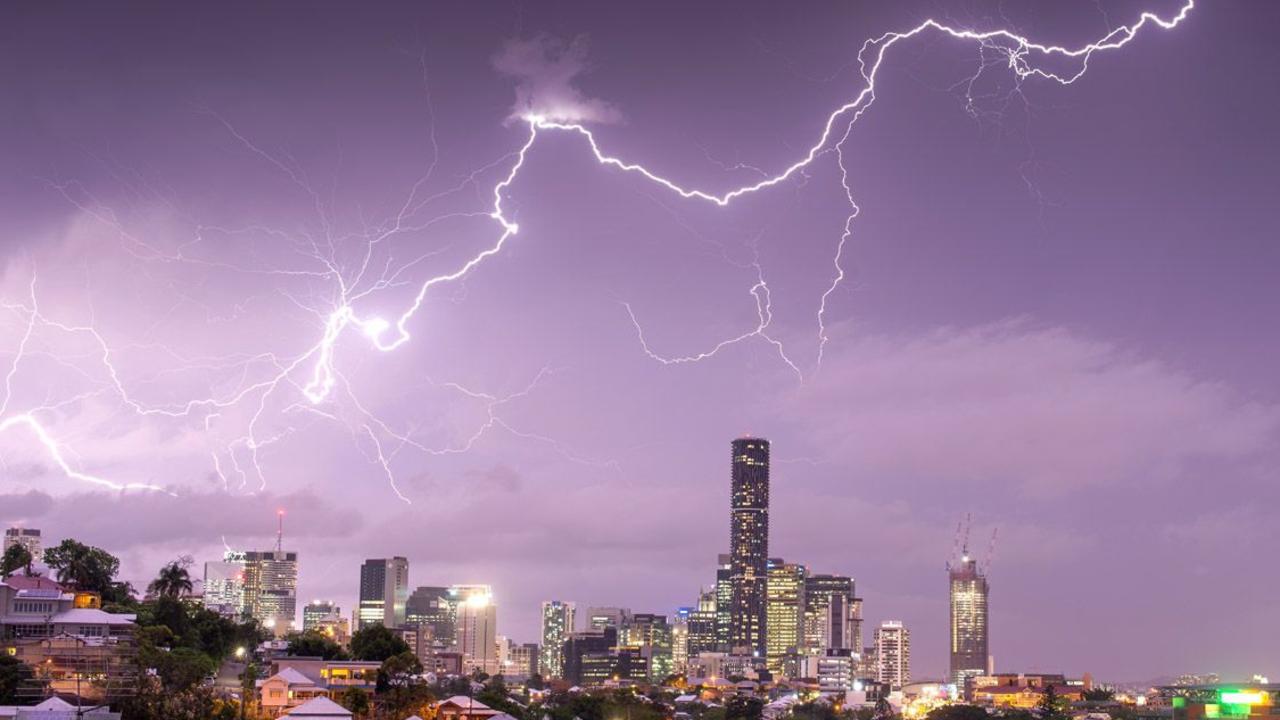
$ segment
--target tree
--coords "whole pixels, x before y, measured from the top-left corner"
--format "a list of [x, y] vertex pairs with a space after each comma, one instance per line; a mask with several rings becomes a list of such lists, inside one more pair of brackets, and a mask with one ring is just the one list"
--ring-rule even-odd
[[285, 638], [289, 645], [287, 655], [294, 656], [318, 657], [328, 660], [345, 660], [348, 656], [347, 652], [331, 638], [324, 634], [314, 630], [298, 633], [292, 633]]
[[926, 715], [926, 720], [989, 720], [989, 715], [984, 708], [972, 705], [957, 704], [941, 706], [933, 709]]
[[58, 582], [71, 585], [78, 590], [103, 594], [105, 600], [107, 595], [119, 589], [114, 582], [114, 578], [119, 568], [119, 559], [102, 549], [85, 545], [73, 539], [65, 539], [59, 545], [44, 551], [44, 562], [56, 575]]
[[1047, 684], [1036, 709], [1036, 715], [1042, 720], [1067, 720], [1069, 716], [1065, 700], [1061, 698], [1052, 684]]
[[354, 634], [350, 643], [351, 655], [355, 660], [381, 662], [395, 655], [410, 651], [408, 644], [401, 638], [382, 625], [372, 625], [361, 629]]
[[8, 577], [19, 569], [24, 569], [27, 576], [32, 575], [33, 556], [27, 548], [19, 544], [14, 544], [5, 550], [0, 561], [0, 577]]
[[763, 712], [763, 701], [759, 698], [747, 696], [735, 696], [728, 701], [725, 706], [725, 720], [761, 720]]
[[347, 689], [341, 696], [340, 703], [358, 717], [366, 715], [370, 711], [371, 704], [369, 696], [367, 692], [361, 688], [353, 687]]
[[163, 597], [178, 598], [185, 594], [189, 594], [193, 589], [193, 584], [188, 571], [185, 559], [168, 563], [160, 570], [156, 578], [148, 586], [148, 592], [153, 595]]
[[193, 648], [180, 647], [167, 652], [161, 653], [155, 667], [166, 692], [181, 692], [193, 688], [212, 675], [217, 670], [217, 665], [209, 656]]
[[0, 656], [0, 704], [18, 704], [18, 692], [22, 685], [32, 677], [32, 671], [26, 664], [17, 659], [6, 654]]
[[876, 701], [874, 716], [876, 718], [886, 718], [891, 717], [895, 714], [893, 708], [886, 698], [882, 697]]
[[1087, 701], [1096, 702], [1110, 702], [1114, 700], [1115, 694], [1113, 690], [1099, 687], [1100, 688], [1092, 688], [1083, 692], [1083, 699]]

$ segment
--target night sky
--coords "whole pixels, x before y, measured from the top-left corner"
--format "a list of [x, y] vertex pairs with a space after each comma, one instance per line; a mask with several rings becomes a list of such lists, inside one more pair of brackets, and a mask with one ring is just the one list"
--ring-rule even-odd
[[[830, 113], [863, 91], [857, 56], [865, 40], [935, 19], [962, 30], [1008, 29], [1045, 44], [1082, 47], [1148, 11], [1170, 19], [1182, 0], [1086, 3], [433, 3], [7, 4], [0, 12], [0, 351], [0, 523], [41, 527], [49, 544], [69, 535], [120, 554], [125, 577], [141, 588], [168, 559], [272, 546], [277, 508], [286, 508], [286, 545], [301, 552], [300, 601], [330, 597], [350, 611], [363, 557], [408, 556], [411, 584], [493, 583], [503, 635], [536, 641], [538, 602], [552, 598], [662, 612], [693, 603], [728, 543], [729, 440], [748, 432], [773, 441], [771, 556], [856, 578], [868, 623], [900, 618], [911, 628], [915, 677], [940, 677], [946, 667], [946, 566], [958, 522], [972, 514], [971, 549], [985, 562], [994, 527], [991, 643], [998, 670], [1059, 671], [1125, 682], [1181, 672], [1280, 673], [1275, 609], [1280, 396], [1277, 92], [1280, 3], [1203, 1], [1174, 29], [1147, 24], [1126, 47], [1092, 55], [1085, 75], [1070, 85], [1011, 73], [1003, 46], [926, 31], [891, 46], [876, 77], [875, 98], [845, 137], [847, 114], [812, 163], [773, 186], [719, 207], [597, 162], [582, 134], [544, 129], [530, 145], [529, 111], [584, 125], [605, 153], [715, 196], [780, 173], [817, 143]], [[460, 278], [431, 286], [394, 351], [395, 323], [429, 279], [456, 273], [503, 234], [492, 212], [498, 183], [504, 215], [520, 231]], [[1080, 62], [1030, 55], [1030, 66], [1075, 74]], [[833, 263], [851, 209], [842, 180], [859, 209], [837, 266]], [[355, 318], [324, 343], [343, 307]]]

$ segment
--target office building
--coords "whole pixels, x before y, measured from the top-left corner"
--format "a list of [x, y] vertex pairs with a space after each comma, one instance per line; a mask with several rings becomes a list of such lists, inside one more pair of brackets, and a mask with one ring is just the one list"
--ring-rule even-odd
[[565, 641], [575, 628], [575, 606], [573, 602], [553, 601], [542, 602], [541, 625], [541, 657], [538, 664], [540, 673], [545, 679], [562, 678], [564, 670], [563, 654]]
[[688, 632], [686, 656], [690, 658], [701, 652], [715, 651], [720, 644], [718, 629], [716, 590], [712, 590], [700, 593], [697, 607], [688, 616]]
[[876, 679], [896, 690], [900, 689], [911, 681], [910, 666], [910, 634], [902, 621], [883, 621], [876, 631], [875, 640], [875, 651], [878, 674]]
[[812, 574], [805, 579], [805, 605], [803, 623], [803, 645], [807, 654], [821, 655], [832, 649], [846, 649], [857, 653], [861, 650], [860, 614], [861, 600], [855, 597], [855, 585], [853, 579], [846, 576], [819, 574]]
[[489, 586], [465, 586], [454, 586], [450, 588], [451, 595], [457, 599], [455, 641], [456, 648], [462, 655], [464, 673], [470, 673], [477, 670], [494, 676], [501, 671], [497, 654], [497, 609]]
[[959, 564], [949, 569], [950, 601], [950, 680], [959, 688], [963, 689], [971, 678], [984, 675], [988, 672], [989, 644], [988, 600], [989, 588], [986, 577], [980, 570], [975, 559], [969, 556], [966, 550], [962, 556]]
[[727, 554], [720, 554], [717, 558], [716, 583], [714, 589], [716, 620], [716, 649], [724, 649], [729, 647], [733, 590], [731, 556]]
[[423, 586], [415, 589], [406, 600], [405, 623], [413, 627], [430, 627], [432, 639], [446, 647], [454, 646], [455, 639], [456, 607], [449, 594], [449, 588], [437, 586]]
[[520, 644], [512, 642], [506, 638], [501, 638], [499, 645], [501, 652], [500, 662], [504, 679], [508, 682], [521, 682], [535, 675], [541, 675], [539, 666], [540, 648], [537, 643], [528, 643]]
[[830, 650], [818, 655], [804, 655], [799, 659], [797, 676], [817, 681], [819, 693], [838, 696], [843, 699], [845, 693], [854, 689], [858, 662], [857, 654], [845, 649]]
[[206, 608], [214, 611], [228, 618], [239, 620], [245, 615], [244, 584], [245, 552], [227, 549], [221, 561], [206, 562], [204, 566], [203, 595], [203, 604]]
[[617, 647], [618, 631], [616, 627], [605, 625], [571, 633], [564, 644], [563, 659], [564, 664], [563, 679], [574, 685], [585, 685], [584, 677], [598, 677], [599, 671], [596, 666], [601, 656], [609, 656]]
[[797, 670], [795, 660], [802, 645], [807, 570], [804, 565], [786, 562], [779, 558], [769, 559], [766, 601], [767, 628], [766, 655], [768, 669], [776, 677], [794, 677]]
[[245, 612], [278, 637], [282, 637], [293, 630], [296, 622], [297, 601], [296, 594], [298, 571], [298, 553], [278, 549], [269, 551], [249, 551], [245, 553], [244, 576], [244, 598]]
[[769, 527], [768, 518], [769, 496], [769, 444], [767, 440], [756, 438], [739, 438], [731, 442], [731, 500], [730, 545], [731, 588], [729, 643], [732, 647], [745, 650], [758, 657], [765, 657], [767, 628], [766, 597]]
[[614, 607], [589, 607], [587, 611], [587, 629], [598, 629], [606, 627], [612, 627], [616, 629], [622, 629], [631, 617], [631, 612], [630, 608]]
[[688, 661], [688, 643], [689, 621], [695, 611], [693, 607], [678, 607], [671, 623], [672, 672], [677, 673], [683, 673]]
[[40, 529], [12, 527], [5, 530], [3, 546], [4, 551], [15, 545], [21, 545], [31, 554], [33, 563], [43, 563], [43, 550], [41, 533]]
[[672, 631], [666, 616], [648, 613], [635, 613], [619, 631], [618, 642], [619, 649], [628, 648], [635, 649], [644, 660], [650, 682], [659, 683], [672, 674], [673, 666]]
[[391, 628], [403, 626], [406, 620], [406, 605], [409, 594], [408, 583], [408, 562], [405, 557], [397, 557], [367, 560], [361, 565], [357, 630], [374, 625], [381, 625]]

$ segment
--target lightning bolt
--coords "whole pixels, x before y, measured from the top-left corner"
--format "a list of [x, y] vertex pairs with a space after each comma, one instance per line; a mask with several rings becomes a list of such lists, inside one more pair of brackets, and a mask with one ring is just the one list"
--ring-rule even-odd
[[[392, 352], [411, 340], [410, 324], [433, 288], [460, 281], [502, 250], [521, 230], [503, 202], [525, 165], [530, 151], [544, 134], [561, 133], [579, 137], [600, 166], [638, 177], [681, 199], [722, 207], [800, 176], [823, 155], [834, 154], [849, 209], [832, 259], [833, 275], [817, 306], [817, 367], [829, 340], [825, 319], [829, 300], [847, 276], [842, 262], [860, 209], [854, 197], [844, 148], [858, 120], [875, 103], [878, 74], [891, 47], [927, 32], [979, 45], [981, 67], [966, 89], [971, 111], [974, 84], [994, 56], [1019, 82], [1036, 78], [1068, 86], [1087, 74], [1093, 54], [1124, 48], [1148, 25], [1170, 31], [1185, 20], [1195, 5], [1188, 0], [1169, 18], [1144, 11], [1134, 23], [1109, 30], [1101, 39], [1075, 48], [1042, 44], [1006, 29], [975, 31], [928, 19], [906, 31], [887, 32], [864, 42], [856, 57], [862, 84], [854, 97], [828, 114], [816, 140], [801, 157], [771, 176], [755, 168], [758, 181], [720, 192], [686, 186], [648, 167], [607, 153], [587, 126], [541, 113], [522, 117], [528, 135], [517, 150], [475, 171], [455, 186], [435, 195], [419, 196], [439, 157], [432, 123], [432, 162], [389, 225], [366, 233], [363, 257], [354, 276], [347, 276], [335, 259], [338, 237], [320, 196], [296, 164], [268, 153], [220, 117], [213, 115], [237, 141], [288, 177], [312, 200], [324, 235], [318, 238], [304, 233], [302, 241], [270, 228], [201, 226], [193, 243], [200, 243], [205, 233], [261, 232], [285, 238], [296, 252], [316, 263], [310, 269], [262, 268], [203, 260], [154, 247], [127, 231], [117, 217], [80, 188], [60, 184], [55, 188], [82, 211], [117, 230], [127, 252], [143, 261], [205, 265], [232, 272], [310, 278], [335, 284], [334, 301], [322, 315], [317, 339], [291, 358], [268, 353], [229, 360], [223, 366], [240, 368], [243, 381], [229, 394], [192, 400], [179, 405], [150, 406], [131, 396], [112, 362], [113, 349], [91, 325], [71, 325], [44, 317], [36, 303], [33, 272], [30, 304], [2, 306], [24, 318], [25, 327], [4, 379], [4, 399], [0, 406], [0, 433], [21, 428], [30, 431], [66, 477], [118, 490], [139, 489], [168, 492], [155, 485], [117, 482], [77, 470], [66, 459], [64, 449], [38, 417], [59, 407], [48, 404], [9, 414], [15, 380], [37, 328], [91, 337], [108, 378], [99, 388], [63, 401], [59, 406], [110, 392], [139, 417], [200, 418], [209, 432], [231, 408], [249, 407], [247, 430], [223, 451], [231, 470], [212, 452], [214, 473], [227, 489], [236, 474], [244, 487], [251, 473], [266, 486], [258, 451], [288, 437], [292, 429], [265, 436], [259, 430], [270, 404], [286, 387], [298, 393], [310, 407], [289, 403], [282, 413], [304, 413], [330, 422], [341, 418], [322, 408], [340, 387], [359, 417], [351, 426], [355, 434], [367, 439], [395, 494], [405, 501], [390, 465], [400, 448], [412, 447], [432, 455], [467, 450], [487, 431], [500, 427], [514, 435], [547, 443], [574, 461], [595, 462], [569, 452], [554, 439], [513, 428], [494, 411], [523, 393], [502, 397], [453, 386], [460, 393], [485, 404], [489, 418], [461, 447], [430, 448], [378, 419], [360, 403], [336, 366], [338, 342], [352, 330], [360, 332], [378, 352]], [[412, 300], [394, 319], [356, 311], [373, 293], [407, 284], [406, 274], [435, 253], [431, 251], [393, 268], [390, 260], [379, 272], [373, 263], [375, 247], [397, 234], [423, 229], [450, 218], [487, 218], [498, 226], [494, 240], [455, 269], [420, 281]], [[773, 321], [770, 292], [757, 260], [756, 281], [749, 289], [757, 310], [757, 326], [698, 353], [668, 356], [653, 351], [630, 304], [623, 303], [645, 355], [665, 365], [695, 363], [715, 356], [721, 350], [758, 337], [774, 346], [782, 362], [803, 382], [804, 374], [769, 330]], [[491, 203], [486, 211], [444, 214], [423, 223], [412, 219], [433, 201], [477, 183], [480, 175], [510, 160], [508, 169], [490, 189]], [[280, 292], [301, 309], [315, 312], [307, 302]], [[1046, 64], [1065, 63], [1070, 70], [1052, 69]]]

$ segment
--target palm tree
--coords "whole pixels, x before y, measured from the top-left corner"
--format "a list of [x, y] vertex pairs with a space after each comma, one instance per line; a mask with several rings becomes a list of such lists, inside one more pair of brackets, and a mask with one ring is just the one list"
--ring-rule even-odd
[[156, 579], [148, 585], [148, 592], [154, 595], [177, 598], [186, 593], [190, 593], [193, 589], [192, 581], [184, 563], [180, 561], [174, 561], [164, 566], [160, 571]]
[[32, 574], [32, 568], [33, 556], [27, 548], [19, 544], [14, 544], [5, 550], [0, 561], [0, 576], [7, 577], [19, 569], [25, 568], [25, 574], [29, 576]]

